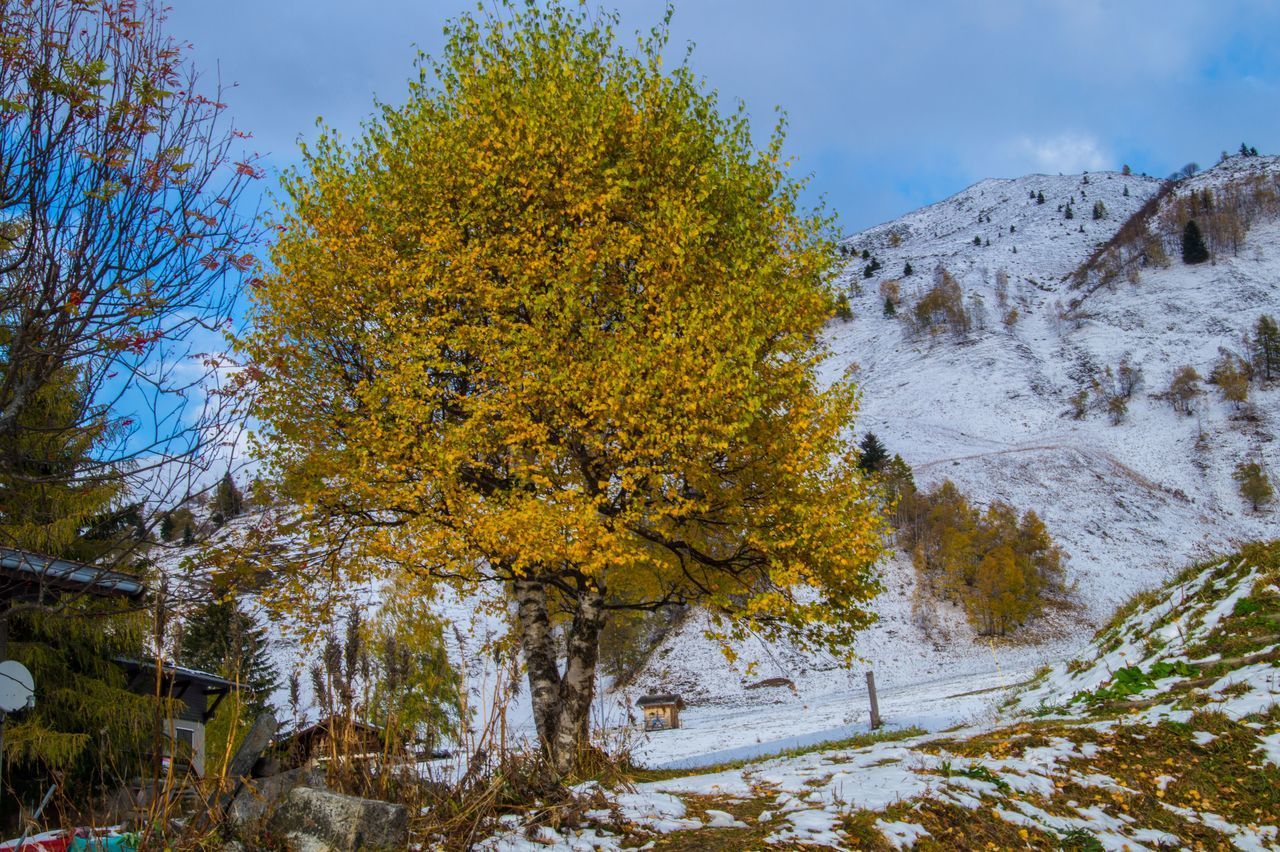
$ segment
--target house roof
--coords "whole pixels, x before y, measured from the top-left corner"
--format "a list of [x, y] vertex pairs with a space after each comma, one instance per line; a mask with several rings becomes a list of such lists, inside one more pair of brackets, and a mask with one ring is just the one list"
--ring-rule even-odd
[[661, 694], [650, 694], [642, 697], [636, 701], [636, 705], [640, 707], [661, 706], [675, 705], [679, 709], [683, 709], [684, 703], [681, 697], [677, 694], [667, 693]]
[[[331, 728], [334, 722], [338, 717], [330, 716], [297, 730], [279, 736], [279, 742], [309, 737], [319, 733], [327, 733]], [[343, 725], [364, 733], [374, 733], [379, 735], [383, 734], [383, 727], [357, 719], [340, 719]]]
[[[232, 681], [214, 674], [165, 662], [162, 668], [166, 678], [172, 678], [178, 687], [188, 684], [202, 687], [208, 693], [224, 691], [233, 687]], [[131, 672], [142, 671], [155, 671], [155, 661], [143, 661], [127, 658], [116, 658], [116, 662]]]
[[0, 577], [12, 583], [24, 585], [47, 585], [66, 590], [83, 591], [100, 596], [120, 596], [138, 599], [147, 589], [139, 578], [97, 566], [72, 560], [46, 556], [10, 547], [0, 547]]
[[[207, 723], [214, 714], [222, 701], [235, 686], [232, 681], [214, 674], [165, 662], [162, 666], [163, 678], [163, 689], [173, 697], [191, 704], [188, 694], [193, 687], [207, 699], [212, 697], [212, 703], [195, 705], [202, 708], [202, 721]], [[114, 661], [123, 668], [130, 677], [129, 689], [136, 692], [146, 684], [148, 676], [154, 684], [155, 674], [156, 662], [119, 657]]]

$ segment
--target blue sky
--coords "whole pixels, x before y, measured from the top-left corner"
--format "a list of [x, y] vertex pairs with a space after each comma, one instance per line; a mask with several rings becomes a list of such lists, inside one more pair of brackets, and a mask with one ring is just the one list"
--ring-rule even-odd
[[[694, 42], [693, 66], [728, 103], [744, 100], [762, 131], [771, 127], [776, 105], [789, 113], [789, 150], [812, 179], [812, 199], [823, 194], [846, 232], [870, 226], [949, 195], [982, 178], [1121, 168], [1163, 176], [1192, 160], [1206, 166], [1244, 140], [1264, 153], [1279, 153], [1280, 2], [1131, 2], [1019, 0], [840, 2], [836, 0], [681, 0], [671, 28], [678, 51]], [[172, 0], [171, 32], [194, 43], [196, 60], [210, 76], [238, 86], [227, 97], [239, 125], [254, 132], [254, 142], [272, 171], [296, 161], [297, 141], [313, 134], [317, 116], [350, 135], [370, 112], [374, 95], [394, 103], [402, 98], [417, 47], [438, 52], [444, 22], [476, 4], [459, 0]], [[626, 29], [647, 29], [661, 17], [665, 3], [654, 0], [616, 0]]]

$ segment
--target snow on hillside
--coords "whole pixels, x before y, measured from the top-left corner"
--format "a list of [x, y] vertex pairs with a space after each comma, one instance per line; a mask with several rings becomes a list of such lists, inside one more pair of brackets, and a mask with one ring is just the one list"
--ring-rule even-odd
[[[850, 251], [870, 253], [883, 267], [863, 287], [873, 297], [876, 283], [886, 279], [900, 279], [905, 292], [929, 286], [934, 267], [940, 262], [965, 285], [991, 287], [996, 270], [1005, 269], [1012, 282], [1044, 290], [1073, 272], [1097, 245], [1104, 242], [1158, 190], [1161, 182], [1152, 178], [1112, 173], [1069, 175], [1033, 175], [1012, 179], [986, 179], [951, 197], [852, 236], [841, 242]], [[865, 281], [862, 273], [869, 261], [853, 260], [847, 274], [850, 287]], [[1092, 219], [1092, 206], [1100, 200], [1107, 209], [1103, 219]], [[911, 277], [901, 274], [909, 261], [913, 270]], [[1065, 207], [1072, 206], [1073, 219], [1065, 219]], [[872, 300], [878, 315], [880, 300]], [[1045, 203], [1038, 203], [1037, 195], [1043, 194]]]
[[[1070, 290], [1070, 274], [1160, 187], [1156, 179], [1105, 173], [983, 181], [955, 196], [849, 238], [843, 243], [858, 252], [843, 277], [856, 318], [830, 324], [828, 379], [854, 366], [863, 397], [857, 432], [873, 431], [914, 468], [918, 483], [929, 487], [949, 477], [980, 504], [997, 498], [1040, 513], [1070, 555], [1068, 573], [1082, 605], [1081, 624], [1061, 615], [1037, 646], [997, 645], [977, 638], [954, 609], [944, 605], [936, 615], [943, 629], [924, 630], [910, 616], [911, 567], [900, 557], [884, 567], [888, 590], [876, 604], [882, 620], [859, 639], [864, 663], [850, 672], [791, 648], [745, 643], [738, 667], [727, 666], [696, 616], [665, 640], [629, 691], [633, 697], [650, 690], [673, 689], [745, 725], [758, 707], [776, 703], [796, 734], [831, 726], [835, 715], [814, 708], [844, 701], [851, 721], [866, 710], [861, 671], [870, 667], [887, 694], [904, 699], [908, 717], [920, 683], [942, 678], [933, 694], [963, 692], [960, 683], [1002, 672], [1008, 683], [1046, 659], [1065, 659], [1125, 598], [1166, 581], [1168, 568], [1244, 540], [1276, 536], [1276, 514], [1248, 512], [1230, 475], [1236, 462], [1258, 453], [1274, 474], [1280, 473], [1280, 448], [1274, 440], [1280, 388], [1254, 393], [1247, 413], [1219, 400], [1211, 385], [1189, 418], [1152, 395], [1165, 390], [1176, 367], [1190, 363], [1207, 376], [1222, 346], [1243, 352], [1242, 337], [1261, 313], [1280, 314], [1280, 221], [1253, 227], [1239, 255], [1199, 266], [1143, 269], [1139, 282], [1093, 293], [1074, 319], [1059, 320], [1060, 307], [1079, 294]], [[986, 308], [986, 327], [961, 342], [944, 335], [913, 335], [902, 317], [884, 318], [879, 282], [899, 278], [905, 307], [928, 288], [939, 262]], [[1115, 366], [1126, 351], [1143, 369], [1145, 379], [1123, 423], [1114, 427], [1102, 412], [1076, 421], [1068, 403], [1085, 368]], [[1177, 188], [1213, 187], [1259, 170], [1280, 173], [1280, 159], [1236, 157]], [[1008, 298], [1021, 317], [1006, 329], [997, 310], [997, 272], [1008, 274]], [[747, 685], [767, 677], [789, 677], [798, 689], [746, 690]], [[975, 708], [953, 701], [941, 716], [959, 722]], [[867, 279], [864, 248], [883, 266]], [[645, 744], [640, 753], [673, 758], [668, 750]], [[1106, 207], [1103, 219], [1090, 216], [1096, 200]], [[1073, 198], [1074, 219], [1057, 210]]]

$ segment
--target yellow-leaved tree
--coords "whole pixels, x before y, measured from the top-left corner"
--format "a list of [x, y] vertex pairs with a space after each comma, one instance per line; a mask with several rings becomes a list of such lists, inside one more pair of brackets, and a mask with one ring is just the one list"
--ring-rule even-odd
[[[825, 283], [834, 255], [829, 218], [799, 210], [799, 186], [780, 163], [781, 126], [763, 151], [754, 148], [744, 112], [724, 115], [686, 65], [664, 71], [665, 22], [628, 50], [615, 37], [616, 17], [530, 3], [489, 17], [464, 16], [449, 25], [442, 58], [425, 59], [403, 107], [384, 107], [352, 145], [325, 131], [289, 177], [271, 269], [257, 288], [253, 330], [244, 342], [262, 430], [256, 446], [317, 545], [339, 546], [344, 562], [388, 567], [464, 587], [493, 582], [505, 591], [525, 662], [539, 738], [556, 776], [568, 774], [586, 741], [601, 629], [611, 611], [700, 603], [717, 616], [726, 636], [745, 631], [848, 652], [856, 632], [868, 624], [884, 528], [876, 492], [859, 474], [850, 432], [856, 397], [851, 383], [820, 384], [821, 331], [835, 304]], [[295, 565], [297, 591], [324, 563], [314, 548], [308, 563]]]

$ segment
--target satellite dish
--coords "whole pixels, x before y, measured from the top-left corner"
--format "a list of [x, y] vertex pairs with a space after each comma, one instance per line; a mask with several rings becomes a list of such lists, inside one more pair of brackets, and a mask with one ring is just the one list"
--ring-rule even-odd
[[34, 680], [28, 669], [19, 662], [12, 660], [0, 661], [0, 712], [7, 713], [34, 707]]

